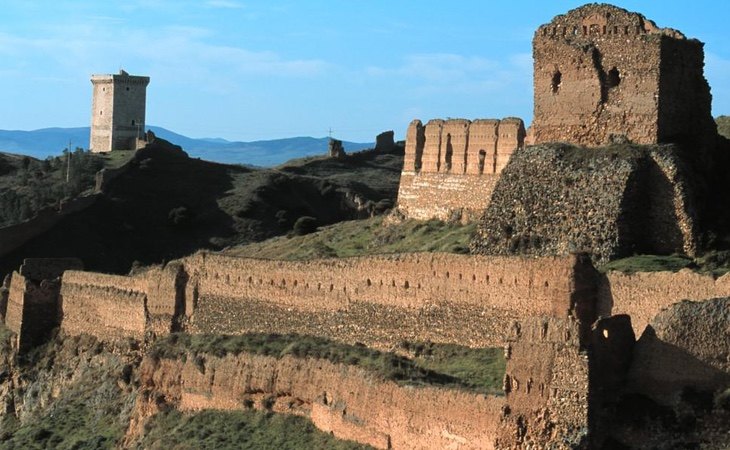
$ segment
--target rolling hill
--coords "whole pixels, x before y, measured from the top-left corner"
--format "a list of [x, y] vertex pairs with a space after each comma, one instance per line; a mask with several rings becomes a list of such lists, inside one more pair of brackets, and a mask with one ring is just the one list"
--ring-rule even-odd
[[[248, 142], [229, 141], [219, 138], [190, 138], [160, 127], [150, 126], [149, 128], [159, 137], [181, 146], [190, 156], [216, 162], [231, 164], [243, 164], [267, 167], [280, 164], [291, 159], [323, 154], [327, 152], [328, 138], [299, 137]], [[78, 127], [74, 128], [48, 128], [30, 131], [8, 130], [0, 130], [0, 152], [21, 154], [43, 159], [49, 156], [56, 156], [71, 143], [71, 148], [80, 147], [86, 149], [89, 145], [89, 127]], [[343, 144], [347, 153], [373, 147], [373, 143], [358, 143], [345, 141]]]

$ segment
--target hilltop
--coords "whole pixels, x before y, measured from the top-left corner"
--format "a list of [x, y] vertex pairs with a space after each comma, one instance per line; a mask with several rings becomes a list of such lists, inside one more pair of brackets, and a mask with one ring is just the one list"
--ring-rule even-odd
[[[154, 143], [139, 151], [121, 169], [110, 169], [117, 175], [104, 182], [103, 194], [97, 194], [92, 205], [81, 211], [64, 216], [58, 224], [2, 258], [0, 272], [7, 273], [16, 268], [23, 258], [72, 255], [81, 258], [88, 268], [113, 273], [127, 272], [133, 264], [151, 264], [187, 255], [199, 249], [220, 249], [232, 245], [256, 241], [291, 232], [300, 216], [314, 217], [314, 225], [324, 225], [347, 219], [365, 218], [390, 208], [395, 200], [402, 161], [402, 147], [396, 147], [392, 152], [364, 151], [343, 158], [313, 157], [295, 160], [269, 170], [215, 163], [189, 157], [181, 148], [159, 139]], [[107, 156], [106, 165], [119, 165], [120, 161], [109, 161]]]

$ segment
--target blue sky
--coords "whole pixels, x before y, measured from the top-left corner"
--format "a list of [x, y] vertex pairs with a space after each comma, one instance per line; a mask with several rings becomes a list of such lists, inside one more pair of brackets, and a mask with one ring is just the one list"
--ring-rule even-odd
[[[402, 138], [410, 120], [452, 117], [477, 118], [521, 117], [528, 123], [532, 115], [531, 38], [537, 26], [583, 3], [578, 1], [408, 1], [388, 0], [291, 1], [199, 0], [51, 1], [3, 0], [0, 21], [0, 129], [88, 126], [90, 118], [91, 73], [115, 73], [121, 67], [133, 74], [149, 75], [147, 122], [193, 137], [218, 137], [243, 141], [299, 136], [326, 136], [330, 126], [336, 138], [371, 142], [379, 131], [393, 129]], [[705, 42], [706, 76], [713, 90], [713, 115], [730, 114], [730, 2], [716, 0], [674, 1], [626, 1], [614, 4], [643, 14], [661, 26], [674, 28]]]

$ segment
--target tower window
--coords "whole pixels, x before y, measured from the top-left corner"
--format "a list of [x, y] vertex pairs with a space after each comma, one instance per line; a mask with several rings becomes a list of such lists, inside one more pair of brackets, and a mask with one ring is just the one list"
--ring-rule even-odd
[[130, 87], [126, 87], [126, 91], [129, 91], [130, 89]]
[[101, 109], [100, 111], [100, 115], [103, 115], [103, 111]]
[[478, 159], [478, 166], [479, 174], [483, 174], [484, 172], [484, 168], [486, 157], [486, 151], [482, 149], [479, 150]]
[[558, 93], [561, 85], [562, 75], [560, 71], [556, 70], [557, 71], [553, 74], [551, 86], [553, 94], [557, 94]]
[[132, 118], [131, 124], [133, 127], [136, 123], [134, 119], [133, 120]]

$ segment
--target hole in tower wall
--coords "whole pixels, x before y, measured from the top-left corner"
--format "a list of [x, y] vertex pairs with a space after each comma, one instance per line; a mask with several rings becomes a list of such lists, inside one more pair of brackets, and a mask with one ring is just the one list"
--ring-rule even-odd
[[620, 84], [621, 80], [620, 74], [619, 70], [615, 67], [614, 67], [608, 72], [607, 77], [607, 87], [610, 89], [616, 87]]
[[553, 94], [557, 94], [559, 92], [561, 85], [562, 80], [562, 76], [561, 72], [558, 70], [553, 74], [552, 79], [551, 86]]
[[478, 171], [480, 175], [484, 173], [484, 168], [486, 157], [486, 151], [482, 149], [479, 150], [478, 165]]

